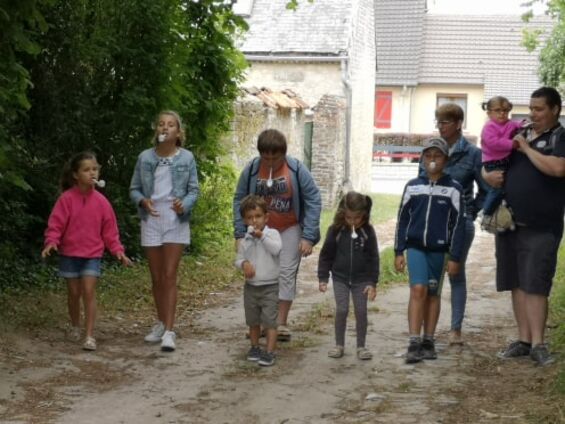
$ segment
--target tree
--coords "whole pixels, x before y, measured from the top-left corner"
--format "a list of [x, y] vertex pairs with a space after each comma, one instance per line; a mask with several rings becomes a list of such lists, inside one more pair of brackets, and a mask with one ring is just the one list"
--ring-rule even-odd
[[[151, 145], [152, 131], [151, 124], [159, 110], [177, 109], [187, 124], [190, 147], [197, 156], [202, 185], [207, 186], [209, 180], [225, 188], [200, 201], [205, 210], [216, 211], [218, 202], [224, 202], [231, 187], [222, 180], [235, 177], [216, 161], [221, 154], [220, 134], [227, 129], [245, 64], [243, 57], [234, 46], [234, 35], [245, 28], [245, 22], [231, 12], [231, 3], [220, 0], [20, 0], [17, 8], [3, 6], [8, 0], [0, 0], [0, 15], [3, 57], [9, 58], [0, 65], [0, 170], [0, 183], [13, 168], [12, 185], [0, 184], [0, 192], [3, 196], [0, 227], [0, 286], [13, 282], [13, 275], [21, 275], [21, 280], [33, 280], [46, 219], [57, 195], [60, 170], [66, 160], [76, 152], [87, 149], [96, 151], [107, 185], [105, 193], [111, 200], [117, 213], [123, 240], [131, 254], [139, 252], [137, 216], [128, 196], [129, 181], [138, 153]], [[211, 216], [212, 224], [227, 232], [230, 224], [221, 216]], [[193, 243], [198, 244], [201, 232], [194, 230]]]
[[[555, 24], [551, 32], [548, 36], [542, 49], [540, 55], [540, 63], [539, 74], [542, 82], [546, 85], [559, 88], [561, 92], [565, 91], [565, 0], [533, 0], [524, 4], [531, 6], [535, 3], [544, 3], [547, 7], [546, 13], [555, 18]], [[524, 45], [532, 52], [540, 43], [539, 38], [540, 30], [534, 30], [532, 31], [524, 31]], [[524, 21], [529, 21], [534, 14], [530, 11], [524, 15]]]

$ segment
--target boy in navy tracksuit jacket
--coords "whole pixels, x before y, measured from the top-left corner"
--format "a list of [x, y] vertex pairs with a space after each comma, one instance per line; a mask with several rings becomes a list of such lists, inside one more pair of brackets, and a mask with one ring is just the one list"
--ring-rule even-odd
[[[406, 357], [406, 363], [414, 363], [426, 359], [436, 359], [434, 336], [440, 310], [440, 298], [444, 272], [446, 267], [449, 275], [458, 274], [465, 233], [464, 218], [464, 203], [462, 187], [448, 175], [443, 173], [448, 157], [449, 149], [447, 143], [442, 138], [433, 138], [425, 141], [422, 156], [427, 175], [410, 180], [406, 185], [399, 210], [395, 241], [395, 267], [397, 271], [403, 271], [407, 262], [410, 285], [410, 297], [408, 313], [410, 340]], [[422, 340], [421, 333], [423, 326], [424, 332]]]

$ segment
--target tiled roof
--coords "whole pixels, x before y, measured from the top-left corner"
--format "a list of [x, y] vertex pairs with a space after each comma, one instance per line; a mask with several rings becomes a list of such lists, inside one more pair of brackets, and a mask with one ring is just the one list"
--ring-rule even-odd
[[251, 87], [245, 87], [241, 89], [247, 96], [253, 96], [262, 101], [265, 106], [275, 109], [308, 109], [309, 105], [298, 96], [294, 91], [287, 89], [280, 91], [273, 91], [268, 88], [262, 87], [263, 88]]
[[301, 1], [296, 11], [286, 9], [287, 0], [254, 0], [251, 16], [247, 20], [250, 28], [240, 46], [243, 53], [249, 55], [301, 55], [324, 56], [336, 56], [347, 50], [349, 37], [353, 0], [316, 0], [312, 3], [305, 0]]
[[377, 85], [417, 85], [419, 60], [423, 39], [422, 35], [426, 0], [377, 0], [375, 13], [377, 66]]
[[501, 15], [497, 16], [426, 15], [424, 36], [425, 40], [420, 63], [419, 83], [485, 84], [485, 99], [495, 94], [505, 95], [516, 104], [527, 104], [531, 92], [540, 85], [537, 73], [538, 61], [538, 52], [529, 53], [521, 44], [523, 28], [542, 28], [549, 31], [552, 25], [550, 17], [537, 17], [529, 24], [524, 23], [520, 16]]
[[521, 45], [523, 28], [542, 29], [546, 32], [540, 37], [543, 41], [552, 27], [552, 20], [547, 16], [537, 16], [529, 23], [524, 23], [519, 15], [502, 15], [493, 16], [483, 15], [472, 16], [460, 15], [438, 15], [426, 13], [425, 0], [376, 0], [377, 62], [376, 84], [395, 86], [425, 84], [471, 84], [484, 85], [485, 100], [497, 94], [505, 95], [516, 104], [527, 104], [531, 92], [540, 85], [537, 70], [539, 64], [538, 52], [530, 53]]

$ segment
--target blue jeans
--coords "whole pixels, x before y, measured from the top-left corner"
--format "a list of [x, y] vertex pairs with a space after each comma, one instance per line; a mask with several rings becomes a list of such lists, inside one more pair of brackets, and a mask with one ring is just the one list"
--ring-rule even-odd
[[475, 229], [473, 220], [467, 217], [465, 225], [465, 239], [460, 263], [461, 265], [460, 272], [453, 277], [449, 277], [451, 288], [451, 303], [452, 309], [451, 330], [461, 330], [463, 320], [465, 312], [467, 294], [466, 281], [466, 273], [465, 266], [468, 254], [475, 235]]

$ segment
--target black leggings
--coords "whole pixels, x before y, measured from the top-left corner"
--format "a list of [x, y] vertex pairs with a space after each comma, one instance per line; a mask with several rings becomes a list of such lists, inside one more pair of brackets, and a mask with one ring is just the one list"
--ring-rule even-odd
[[336, 345], [341, 346], [345, 346], [345, 340], [346, 322], [349, 310], [349, 302], [350, 292], [353, 301], [356, 324], [357, 347], [365, 347], [365, 342], [367, 330], [367, 295], [362, 292], [368, 284], [361, 283], [352, 285], [343, 282], [335, 281], [333, 285], [336, 304], [335, 329]]

